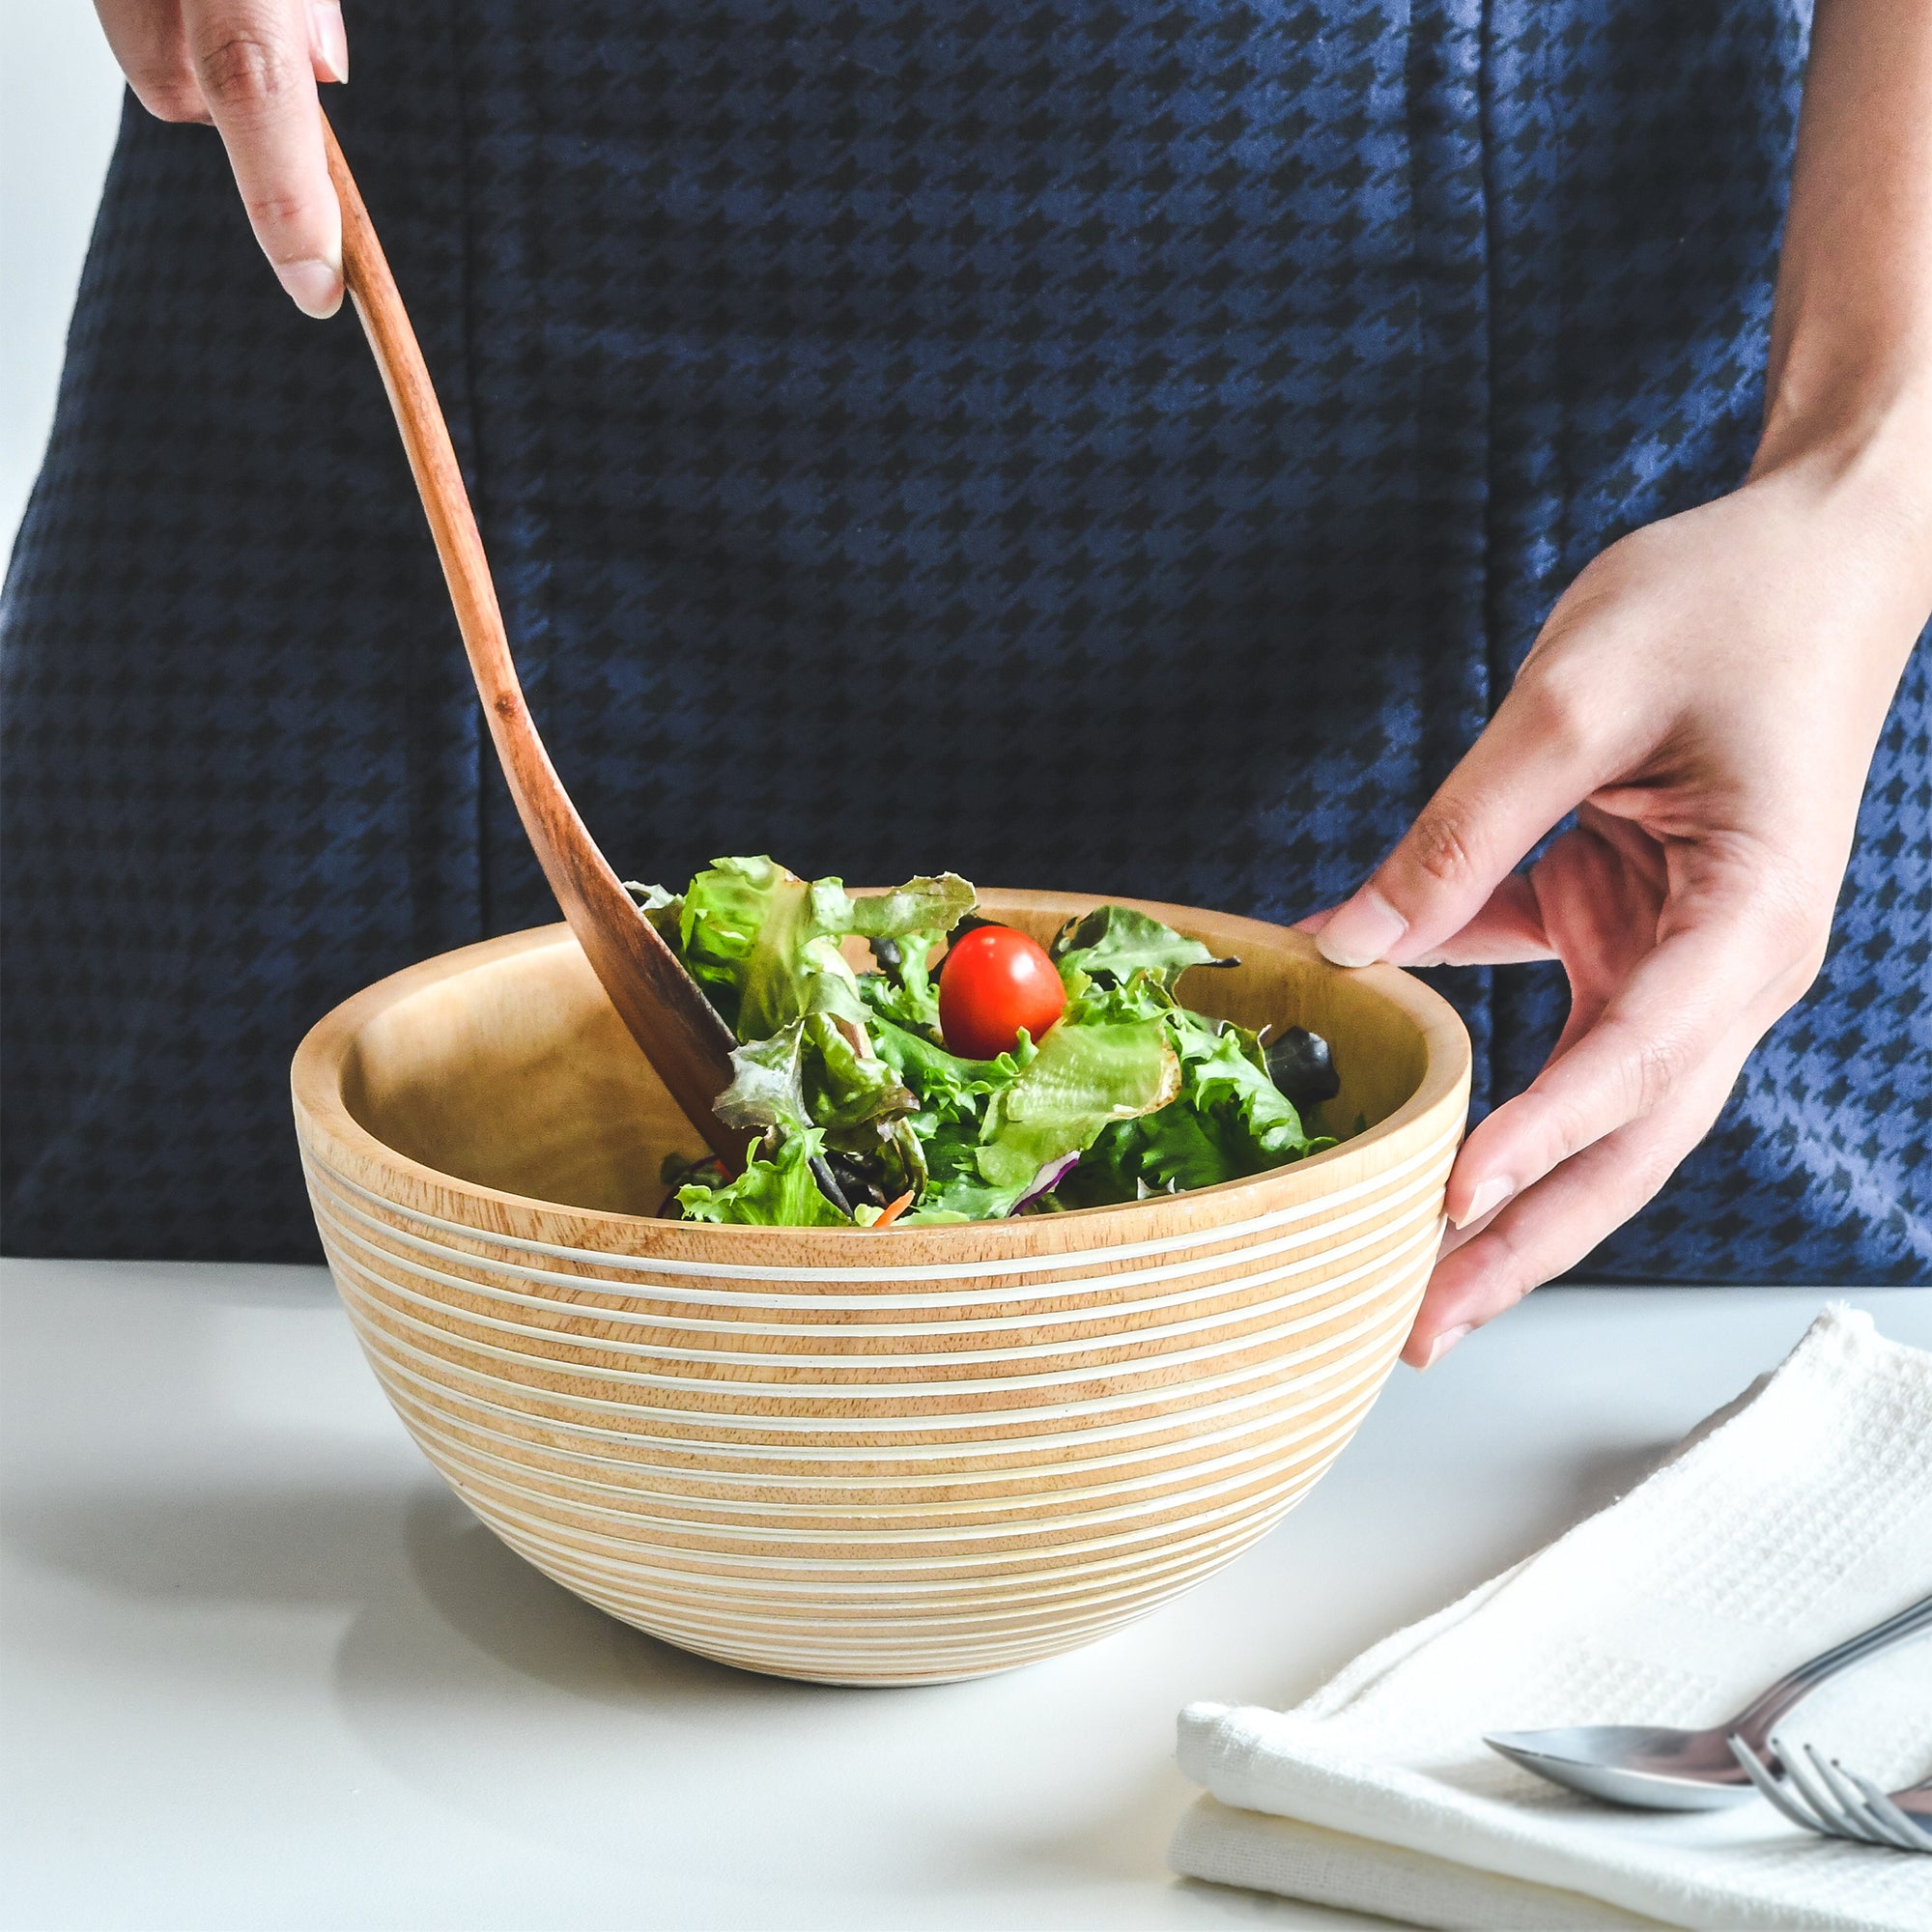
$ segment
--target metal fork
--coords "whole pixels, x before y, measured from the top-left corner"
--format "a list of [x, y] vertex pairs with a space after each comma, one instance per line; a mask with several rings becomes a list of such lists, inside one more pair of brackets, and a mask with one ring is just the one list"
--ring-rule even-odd
[[1911, 1852], [1932, 1854], [1932, 1778], [1890, 1795], [1880, 1791], [1871, 1781], [1833, 1759], [1828, 1761], [1808, 1743], [1803, 1748], [1811, 1770], [1776, 1735], [1768, 1741], [1770, 1752], [1786, 1775], [1781, 1782], [1737, 1733], [1726, 1740], [1735, 1758], [1757, 1790], [1789, 1820], [1817, 1833]]

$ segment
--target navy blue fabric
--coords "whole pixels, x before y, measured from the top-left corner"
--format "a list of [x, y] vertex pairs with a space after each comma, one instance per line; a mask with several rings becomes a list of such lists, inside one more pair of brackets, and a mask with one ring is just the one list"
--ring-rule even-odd
[[[948, 865], [982, 881], [1147, 894], [1289, 919], [1349, 891], [1481, 728], [1561, 585], [1606, 540], [1735, 483], [1750, 448], [1805, 31], [1797, 0], [1308, 0], [934, 6], [927, 0], [657, 0], [632, 5], [373, 0], [353, 12], [356, 81], [328, 102], [414, 315], [467, 466], [533, 709], [592, 830], [625, 871], [676, 880], [717, 853], [772, 850], [799, 868], [871, 881]], [[490, 761], [431, 549], [359, 332], [294, 316], [254, 255], [215, 137], [128, 109], [81, 293], [53, 441], [6, 584], [5, 1240], [15, 1253], [295, 1257], [313, 1253], [287, 1119], [286, 1063], [303, 1029], [350, 990], [426, 953], [554, 916]], [[1587, 1264], [1608, 1278], [1922, 1281], [1932, 1277], [1932, 1049], [1923, 997], [1932, 922], [1927, 681], [1920, 653], [1881, 751], [1826, 976], [1755, 1058], [1718, 1131], [1654, 1206]], [[1546, 968], [1441, 975], [1478, 1042], [1478, 1107], [1527, 1082], [1561, 1018], [1561, 975]]]

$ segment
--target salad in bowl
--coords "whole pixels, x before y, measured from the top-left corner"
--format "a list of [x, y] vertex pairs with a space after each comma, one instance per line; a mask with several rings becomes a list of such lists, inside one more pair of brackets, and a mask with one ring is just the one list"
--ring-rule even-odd
[[627, 888], [734, 1033], [733, 1080], [715, 1105], [721, 1119], [747, 1136], [743, 1173], [728, 1175], [714, 1157], [667, 1159], [665, 1213], [696, 1222], [859, 1228], [970, 1221], [1119, 1204], [1255, 1176], [1337, 1144], [1314, 1115], [1340, 1088], [1325, 1041], [1298, 1027], [1273, 1039], [1184, 1005], [1177, 986], [1188, 970], [1236, 965], [1139, 909], [1106, 903], [1065, 923], [1047, 947], [1017, 929], [978, 919], [975, 888], [955, 874], [915, 878], [889, 893], [849, 895], [835, 876], [808, 881], [764, 856], [717, 860], [678, 894], [635, 882]]

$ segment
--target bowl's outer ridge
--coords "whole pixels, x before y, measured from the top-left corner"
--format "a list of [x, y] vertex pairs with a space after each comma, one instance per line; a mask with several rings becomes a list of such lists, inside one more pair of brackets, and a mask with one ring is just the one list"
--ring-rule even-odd
[[[295, 1062], [296, 1114], [312, 1201], [332, 1272], [372, 1365], [412, 1435], [470, 1507], [515, 1549], [590, 1602], [674, 1643], [751, 1668], [841, 1683], [913, 1683], [976, 1675], [1067, 1649], [1153, 1608], [1263, 1536], [1317, 1479], [1357, 1425], [1392, 1366], [1433, 1262], [1469, 1084], [1467, 1037], [1446, 1003], [1393, 968], [1340, 974], [1300, 935], [1241, 919], [1150, 905], [1244, 965], [1189, 980], [1188, 999], [1246, 1023], [1314, 1024], [1330, 1035], [1347, 1085], [1335, 1108], [1364, 1111], [1370, 1129], [1325, 1154], [1250, 1180], [1121, 1208], [883, 1233], [721, 1228], [653, 1219], [662, 1152], [696, 1140], [618, 1022], [563, 925], [484, 943], [395, 975], [319, 1022]], [[986, 893], [994, 913], [1043, 934], [1092, 897]]]

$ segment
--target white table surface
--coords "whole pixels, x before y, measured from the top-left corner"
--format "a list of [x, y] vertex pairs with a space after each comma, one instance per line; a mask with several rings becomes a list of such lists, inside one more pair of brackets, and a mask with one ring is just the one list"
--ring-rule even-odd
[[[1176, 1605], [1073, 1656], [978, 1683], [904, 1690], [831, 1690], [751, 1676], [676, 1652], [582, 1606], [499, 1545], [444, 1490], [384, 1404], [320, 1268], [15, 1261], [0, 1264], [5, 1497], [0, 1920], [6, 1927], [768, 1928], [1346, 1927], [1373, 1921], [1167, 1877], [1164, 1842], [1191, 1791], [1172, 1763], [1174, 1714], [1189, 1698], [1292, 1702], [1367, 1643], [1448, 1601], [1624, 1489], [1659, 1451], [1784, 1353], [1827, 1291], [1547, 1290], [1422, 1378], [1401, 1369], [1333, 1472], [1266, 1542]], [[1932, 1292], [1847, 1292], [1897, 1338], [1932, 1346]]]

